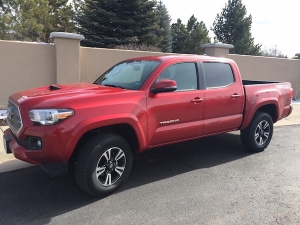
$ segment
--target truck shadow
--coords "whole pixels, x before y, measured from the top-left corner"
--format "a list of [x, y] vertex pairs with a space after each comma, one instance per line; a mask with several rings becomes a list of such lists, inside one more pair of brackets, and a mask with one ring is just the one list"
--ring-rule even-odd
[[[0, 174], [0, 224], [12, 224], [35, 223], [40, 224], [49, 223], [53, 217], [61, 215], [101, 200], [93, 197], [82, 191], [77, 185], [74, 178], [70, 175], [65, 177], [50, 177], [39, 167], [30, 167], [22, 170]], [[185, 173], [196, 170], [213, 167], [249, 156], [251, 153], [247, 152], [242, 146], [238, 134], [234, 133], [227, 133], [191, 141], [158, 148], [139, 154], [135, 156], [132, 171], [127, 183], [123, 185], [117, 193], [121, 195], [125, 191], [140, 186], [145, 185]]]
[[153, 182], [191, 171], [204, 168], [208, 168], [216, 166], [248, 156], [252, 154], [243, 147], [240, 141], [240, 136], [238, 132], [227, 133], [195, 140], [157, 148], [138, 154], [134, 157], [134, 161], [132, 171], [127, 183], [124, 186], [124, 188], [131, 188], [148, 183], [144, 181]]

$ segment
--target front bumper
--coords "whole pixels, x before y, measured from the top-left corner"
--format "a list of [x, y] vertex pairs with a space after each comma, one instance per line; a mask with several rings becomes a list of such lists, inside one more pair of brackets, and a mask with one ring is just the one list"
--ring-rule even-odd
[[66, 160], [64, 156], [59, 158], [57, 155], [49, 154], [48, 149], [36, 150], [29, 150], [20, 144], [20, 142], [13, 134], [10, 129], [4, 130], [3, 141], [4, 147], [7, 154], [13, 153], [16, 158], [23, 161], [33, 164], [41, 165], [42, 168], [49, 174], [55, 176], [68, 174], [68, 160]]
[[37, 161], [30, 158], [26, 155], [26, 149], [18, 143], [16, 139], [12, 133], [10, 129], [8, 129], [4, 131], [4, 138], [3, 142], [5, 142], [4, 145], [6, 145], [5, 148], [7, 153], [13, 153], [15, 158], [16, 158], [23, 161], [34, 164], [39, 164], [41, 163]]
[[3, 140], [4, 148], [7, 154], [12, 153], [9, 147], [9, 143], [11, 140], [10, 136], [4, 134], [3, 136]]
[[64, 125], [60, 124], [52, 127], [40, 126], [32, 126], [25, 129], [24, 133], [20, 134], [20, 136], [33, 137], [37, 137], [41, 139], [42, 143], [42, 148], [37, 150], [29, 149], [24, 140], [12, 133], [10, 129], [5, 130], [4, 134], [6, 141], [8, 152], [6, 153], [13, 153], [16, 158], [26, 162], [34, 164], [55, 163], [68, 161], [70, 155], [63, 154], [69, 137], [72, 131]]

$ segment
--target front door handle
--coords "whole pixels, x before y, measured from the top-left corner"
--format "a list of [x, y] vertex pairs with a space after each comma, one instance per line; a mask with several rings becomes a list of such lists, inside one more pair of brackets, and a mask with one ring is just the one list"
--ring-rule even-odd
[[193, 99], [192, 98], [191, 103], [192, 103], [196, 104], [201, 102], [204, 100], [198, 97], [197, 97]]
[[242, 96], [236, 93], [232, 95], [231, 98], [236, 99]]

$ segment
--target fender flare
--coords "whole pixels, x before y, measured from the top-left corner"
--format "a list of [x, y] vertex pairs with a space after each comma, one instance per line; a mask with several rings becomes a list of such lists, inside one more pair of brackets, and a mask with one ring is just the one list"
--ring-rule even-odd
[[138, 140], [139, 148], [140, 149], [146, 148], [146, 136], [142, 126], [138, 118], [131, 114], [127, 113], [124, 113], [120, 114], [112, 114], [100, 116], [95, 117], [84, 120], [77, 124], [75, 128], [73, 130], [70, 136], [66, 146], [64, 150], [64, 155], [71, 156], [78, 142], [83, 135], [87, 132], [91, 130], [112, 125], [122, 124], [126, 124], [130, 125], [133, 129], [136, 135]]
[[254, 115], [260, 107], [267, 105], [275, 105], [276, 109], [276, 118], [274, 122], [275, 122], [278, 120], [279, 114], [279, 104], [277, 99], [275, 98], [271, 98], [267, 99], [261, 99], [254, 103], [251, 108], [250, 108], [248, 113], [244, 113], [246, 114], [244, 116], [245, 118], [240, 129], [245, 129], [251, 122]]

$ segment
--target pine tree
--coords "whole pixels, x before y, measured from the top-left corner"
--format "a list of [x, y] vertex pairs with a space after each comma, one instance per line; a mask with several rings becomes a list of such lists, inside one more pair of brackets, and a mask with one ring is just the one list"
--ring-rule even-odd
[[246, 7], [242, 4], [242, 0], [228, 0], [228, 2], [223, 9], [220, 16], [218, 13], [214, 21], [212, 30], [215, 34], [215, 42], [221, 42], [234, 45], [234, 48], [230, 50], [230, 53], [238, 54], [253, 55], [260, 55], [261, 44], [254, 44], [254, 39], [251, 33], [252, 17], [251, 15], [247, 16], [245, 15], [247, 14]]
[[44, 31], [45, 36], [44, 39], [47, 40], [51, 32], [67, 32], [71, 33], [76, 31], [74, 21], [74, 17], [75, 15], [71, 4], [68, 4], [68, 0], [48, 0], [49, 2], [49, 10], [50, 20], [49, 27], [45, 26]]
[[187, 25], [182, 24], [182, 22], [179, 18], [176, 23], [172, 24], [173, 48], [173, 52], [179, 53], [192, 54], [203, 54], [202, 44], [209, 43], [210, 39], [208, 35], [208, 30], [203, 22], [198, 22], [194, 15], [192, 15], [189, 20], [187, 24]]
[[157, 13], [154, 9], [155, 3], [154, 1], [142, 0], [86, 0], [82, 12], [78, 14], [77, 20], [79, 33], [84, 35], [86, 40], [82, 41], [83, 46], [113, 48], [118, 45], [126, 45], [130, 43], [143, 44], [156, 46], [159, 44], [160, 40], [157, 34], [157, 30], [159, 29]]
[[181, 19], [177, 19], [177, 22], [172, 24], [171, 28], [172, 32], [173, 41], [172, 44], [172, 49], [174, 53], [183, 53], [185, 49], [186, 44], [188, 37], [188, 33], [186, 27], [182, 22]]
[[185, 53], [194, 54], [203, 54], [202, 44], [210, 43], [210, 39], [208, 35], [209, 31], [208, 30], [203, 22], [204, 21], [198, 22], [194, 15], [192, 15], [187, 24], [188, 39], [185, 48]]
[[7, 10], [3, 0], [0, 0], [0, 39], [6, 40], [7, 39], [11, 39], [10, 34], [10, 32], [8, 24], [11, 24], [10, 19], [7, 15], [6, 9]]
[[11, 23], [9, 27], [12, 34], [12, 38], [15, 40], [26, 41], [39, 41], [42, 39], [43, 27], [46, 22], [48, 17], [47, 12], [48, 14], [47, 8], [48, 8], [46, 0], [11, 0], [7, 2], [7, 15], [10, 19]]
[[68, 0], [1, 0], [1, 5], [2, 5], [0, 13], [0, 29], [3, 29], [5, 34], [2, 35], [0, 30], [0, 38], [24, 41], [42, 41], [47, 42], [51, 32], [56, 31], [66, 31], [71, 32], [75, 31], [75, 26], [72, 21], [74, 13], [71, 5], [68, 5]]
[[159, 26], [160, 24], [160, 29], [158, 32], [158, 36], [162, 38], [162, 40], [160, 44], [158, 46], [162, 51], [163, 52], [172, 52], [172, 38], [170, 22], [171, 22], [171, 18], [168, 13], [166, 6], [160, 1], [159, 2], [157, 6], [158, 15], [160, 16], [160, 21]]

